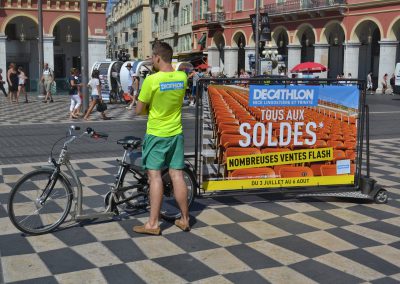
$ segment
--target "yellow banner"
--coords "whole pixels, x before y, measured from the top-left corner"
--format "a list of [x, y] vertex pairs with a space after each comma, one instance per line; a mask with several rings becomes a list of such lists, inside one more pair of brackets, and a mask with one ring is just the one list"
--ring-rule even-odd
[[228, 157], [227, 162], [227, 169], [230, 170], [250, 168], [267, 167], [277, 165], [293, 164], [309, 162], [328, 161], [333, 160], [333, 148], [329, 148], [307, 149], [303, 150], [299, 150], [283, 152], [276, 152], [258, 155], [250, 155], [236, 156]]
[[282, 178], [273, 178], [245, 179], [237, 179], [229, 180], [213, 181], [209, 181], [203, 182], [203, 186], [204, 190], [209, 191], [236, 190], [251, 189], [274, 188], [298, 187], [313, 186], [338, 185], [354, 185], [354, 175], [340, 175], [338, 176], [330, 176], [308, 177]]

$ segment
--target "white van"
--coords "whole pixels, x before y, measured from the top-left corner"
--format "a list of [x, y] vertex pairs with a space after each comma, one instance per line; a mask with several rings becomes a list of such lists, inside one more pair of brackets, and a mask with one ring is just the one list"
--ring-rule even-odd
[[395, 69], [395, 86], [393, 91], [395, 92], [393, 93], [400, 94], [400, 63], [397, 63]]

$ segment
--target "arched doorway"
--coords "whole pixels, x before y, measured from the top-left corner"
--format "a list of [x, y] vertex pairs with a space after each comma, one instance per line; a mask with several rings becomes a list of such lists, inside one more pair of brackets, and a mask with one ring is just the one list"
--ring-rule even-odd
[[345, 35], [343, 30], [339, 23], [335, 23], [327, 28], [325, 32], [326, 37], [329, 45], [328, 70], [328, 78], [337, 78], [337, 75], [342, 74], [344, 69], [344, 49], [343, 42], [344, 44]]
[[54, 70], [55, 78], [60, 80], [65, 78], [69, 76], [69, 72], [71, 68], [78, 68], [80, 71], [81, 66], [80, 55], [80, 24], [78, 20], [71, 18], [65, 18], [57, 22], [53, 30], [54, 42]]
[[216, 34], [215, 34], [213, 38], [214, 43], [218, 50], [219, 56], [219, 66], [220, 72], [222, 72], [224, 71], [225, 59], [224, 48], [225, 50], [225, 40], [221, 32], [220, 32]]
[[233, 39], [236, 44], [238, 48], [238, 59], [237, 74], [240, 74], [240, 70], [242, 69], [245, 70], [245, 63], [246, 57], [245, 59], [246, 54], [245, 53], [246, 41], [245, 37], [243, 33], [240, 32], [235, 34], [234, 39]]
[[367, 20], [363, 22], [356, 28], [355, 33], [358, 39], [361, 44], [359, 51], [359, 60], [358, 77], [362, 79], [366, 79], [368, 72], [372, 72], [372, 77], [374, 87], [378, 86], [379, 78], [378, 79], [379, 71], [379, 65], [380, 47], [379, 42], [381, 39], [381, 35], [378, 27], [376, 23], [370, 20]]
[[278, 63], [278, 71], [280, 74], [282, 70], [285, 74], [287, 72], [288, 60], [288, 48], [289, 40], [287, 32], [285, 30], [281, 30], [275, 37], [275, 32], [274, 35], [274, 39], [276, 43], [278, 53], [281, 57], [281, 59]]
[[[6, 66], [8, 67], [11, 62], [15, 63], [17, 67], [22, 67], [28, 78], [26, 87], [27, 91], [32, 91], [36, 90], [38, 74], [38, 63], [31, 60], [32, 56], [38, 53], [38, 25], [31, 19], [24, 16], [20, 16], [12, 19], [5, 27], [5, 35], [7, 36], [6, 49]], [[7, 70], [3, 74], [4, 79]]]
[[311, 29], [312, 28], [307, 28], [302, 34], [300, 38], [301, 48], [301, 62], [313, 62], [314, 60], [314, 48], [315, 38], [314, 34]]
[[[394, 24], [392, 27], [391, 32], [390, 30], [389, 38], [400, 42], [400, 19], [398, 19]], [[396, 54], [396, 63], [400, 63], [400, 44], [397, 45]]]

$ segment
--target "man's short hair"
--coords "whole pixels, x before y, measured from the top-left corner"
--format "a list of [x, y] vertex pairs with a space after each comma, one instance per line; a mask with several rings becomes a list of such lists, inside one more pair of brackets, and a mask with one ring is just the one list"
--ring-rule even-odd
[[167, 43], [165, 42], [157, 41], [152, 45], [153, 54], [156, 55], [160, 56], [163, 61], [167, 63], [171, 63], [172, 62], [173, 50], [171, 46]]

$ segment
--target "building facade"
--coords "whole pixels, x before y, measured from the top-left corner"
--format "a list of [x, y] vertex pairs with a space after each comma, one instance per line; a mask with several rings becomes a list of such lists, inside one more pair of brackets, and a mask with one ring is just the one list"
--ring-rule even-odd
[[120, 59], [122, 54], [129, 54], [130, 59], [145, 59], [151, 57], [151, 46], [150, 42], [152, 41], [151, 24], [151, 17], [150, 0], [119, 0], [112, 8], [110, 13], [107, 17], [107, 37], [108, 41], [107, 48], [107, 57], [115, 60]]
[[[394, 70], [395, 63], [400, 61], [399, 41], [400, 37], [400, 1], [396, 0], [377, 1], [359, 0], [261, 0], [262, 4], [261, 12], [267, 12], [271, 23], [272, 39], [265, 48], [273, 54], [277, 53], [281, 55], [280, 65], [285, 67], [289, 70], [299, 63], [309, 61], [315, 61], [328, 66], [329, 71], [320, 76], [334, 78], [340, 73], [351, 74], [353, 78], [365, 79], [369, 71], [373, 72], [374, 85], [379, 88], [382, 77], [386, 73], [390, 76]], [[255, 1], [233, 0], [193, 0], [193, 51], [204, 50], [208, 55], [208, 65], [218, 67], [228, 75], [232, 75], [242, 68], [249, 70], [253, 68], [252, 60], [255, 51], [253, 33], [249, 16], [255, 12]]]
[[[6, 71], [9, 63], [13, 62], [23, 67], [29, 78], [28, 88], [35, 90], [39, 76], [39, 72], [38, 27], [38, 0], [27, 1], [15, 0], [8, 0], [0, 2], [0, 68]], [[47, 0], [42, 3], [43, 15], [43, 31], [44, 61], [53, 69], [56, 79], [63, 79], [67, 77], [71, 67], [80, 68], [80, 1], [65, 1]], [[102, 60], [106, 57], [105, 51], [106, 41], [105, 18], [106, 0], [88, 0], [88, 11], [89, 59], [89, 69], [95, 61]]]
[[193, 13], [192, 0], [151, 0], [152, 20], [151, 28], [153, 41], [157, 39], [169, 43], [173, 48], [175, 55], [189, 53], [192, 51], [192, 17]]

